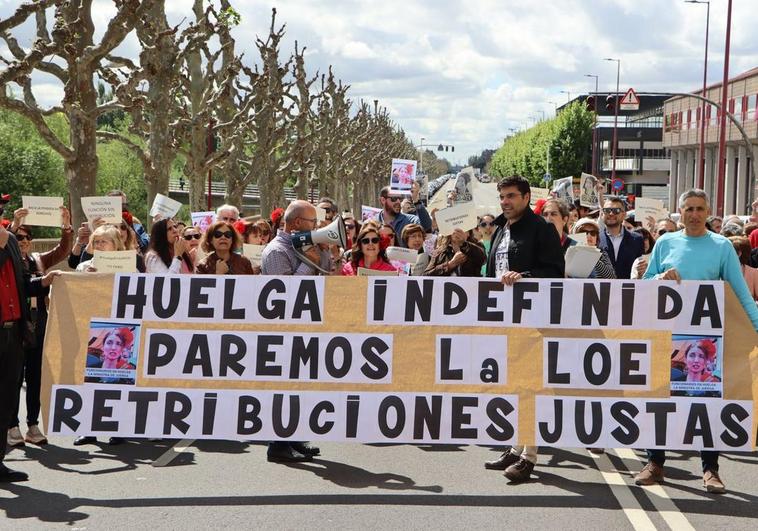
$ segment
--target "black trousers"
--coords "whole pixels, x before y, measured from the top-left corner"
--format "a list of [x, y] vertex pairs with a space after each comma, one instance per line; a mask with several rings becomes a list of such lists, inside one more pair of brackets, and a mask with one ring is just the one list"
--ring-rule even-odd
[[20, 332], [20, 325], [18, 321], [10, 328], [0, 328], [0, 464], [4, 460], [7, 444], [7, 431], [11, 426], [14, 420], [18, 399], [18, 382], [22, 369], [24, 355]]
[[19, 375], [18, 386], [18, 393], [16, 398], [15, 409], [11, 425], [11, 427], [19, 426], [19, 420], [18, 416], [20, 404], [20, 393], [24, 380], [26, 381], [27, 426], [39, 424], [41, 379], [42, 364], [43, 338], [37, 338], [37, 346], [30, 348], [24, 349], [23, 369]]

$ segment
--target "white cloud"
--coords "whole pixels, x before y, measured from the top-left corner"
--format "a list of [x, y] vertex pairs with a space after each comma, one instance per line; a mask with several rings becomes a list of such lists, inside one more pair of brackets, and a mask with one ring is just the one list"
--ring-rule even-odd
[[[412, 140], [455, 144], [456, 152], [447, 156], [457, 163], [485, 148], [496, 147], [512, 128], [530, 124], [533, 116], [553, 113], [552, 102], [565, 103], [567, 90], [574, 96], [594, 88], [594, 81], [584, 74], [599, 74], [601, 91], [615, 88], [615, 64], [601, 60], [605, 57], [621, 58], [621, 86], [653, 91], [691, 90], [701, 85], [705, 18], [705, 6], [685, 4], [679, 0], [443, 0], [331, 0], [327, 2], [316, 0], [231, 0], [243, 19], [234, 32], [239, 47], [249, 61], [256, 56], [255, 37], [267, 35], [272, 4], [278, 8], [277, 22], [288, 26], [280, 48], [285, 55], [294, 49], [294, 41], [307, 48], [306, 65], [310, 72], [326, 72], [330, 64], [338, 78], [351, 86], [350, 95], [354, 102], [379, 100]], [[754, 0], [736, 0], [733, 6], [731, 68], [732, 75], [756, 66], [758, 43], [754, 38], [754, 29], [758, 23], [758, 10], [753, 9]], [[724, 2], [711, 2], [709, 82], [721, 80], [726, 19]], [[167, 4], [170, 24], [192, 19], [191, 0], [173, 0]], [[96, 25], [104, 26], [113, 12], [110, 1], [96, 0]], [[132, 36], [117, 52], [134, 57], [139, 47]], [[59, 97], [50, 87], [36, 91], [41, 103], [47, 97]], [[1, 2], [0, 18], [7, 17], [14, 7], [14, 2]], [[33, 26], [26, 26], [25, 35], [33, 37]]]

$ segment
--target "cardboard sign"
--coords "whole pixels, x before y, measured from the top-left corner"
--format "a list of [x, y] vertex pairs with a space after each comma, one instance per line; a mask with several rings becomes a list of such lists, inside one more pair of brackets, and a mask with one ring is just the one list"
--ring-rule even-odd
[[326, 220], [326, 213], [327, 215], [326, 209], [316, 206], [317, 222], [318, 223], [322, 222]]
[[556, 199], [561, 199], [569, 203], [573, 203], [575, 199], [573, 185], [573, 177], [569, 176], [564, 178], [558, 179], [553, 182], [553, 186], [551, 192]]
[[399, 247], [391, 246], [386, 249], [386, 255], [390, 261], [396, 261], [411, 264], [415, 264], [418, 260], [419, 256], [419, 252], [416, 250]]
[[155, 197], [149, 213], [152, 216], [160, 215], [162, 219], [166, 219], [173, 218], [179, 211], [182, 205], [183, 204], [162, 194], [158, 193]]
[[112, 251], [102, 251], [94, 250], [93, 266], [100, 273], [134, 273], [137, 271], [136, 266], [136, 250]]
[[108, 196], [101, 196], [97, 197], [81, 197], [82, 208], [89, 222], [91, 222], [98, 218], [102, 219], [109, 224], [119, 225], [122, 221], [122, 199], [119, 195], [114, 197]]
[[264, 245], [246, 244], [246, 242], [243, 246], [243, 255], [249, 259], [253, 265], [260, 265], [261, 261], [262, 253], [265, 247]]
[[399, 159], [392, 159], [390, 186], [392, 191], [405, 193], [409, 194], [413, 183], [416, 179], [416, 169], [417, 161], [413, 160]]
[[357, 276], [398, 276], [398, 271], [391, 271], [377, 270], [361, 267], [359, 267], [357, 271]]
[[587, 245], [587, 234], [583, 232], [581, 233], [571, 234], [570, 233], [568, 237], [575, 241], [580, 245]]
[[443, 209], [437, 211], [435, 217], [439, 232], [441, 236], [451, 235], [455, 229], [460, 229], [466, 231], [473, 229], [477, 226], [478, 222], [475, 205], [471, 202], [467, 202]]
[[22, 196], [22, 207], [30, 211], [24, 219], [23, 224], [34, 226], [60, 227], [62, 223], [60, 207], [63, 207], [63, 197], [29, 196]]
[[530, 199], [530, 204], [533, 205], [535, 204], [537, 200], [542, 199], [546, 200], [550, 198], [550, 190], [546, 188], [529, 187], [531, 192]]
[[565, 259], [565, 273], [568, 278], [588, 278], [599, 260], [601, 256], [601, 251], [597, 247], [584, 245], [571, 246], [566, 252]]
[[648, 217], [652, 217], [656, 222], [661, 219], [668, 217], [669, 213], [664, 206], [663, 201], [657, 199], [640, 197], [635, 197], [635, 207], [634, 211], [635, 221], [641, 223], [646, 226]]

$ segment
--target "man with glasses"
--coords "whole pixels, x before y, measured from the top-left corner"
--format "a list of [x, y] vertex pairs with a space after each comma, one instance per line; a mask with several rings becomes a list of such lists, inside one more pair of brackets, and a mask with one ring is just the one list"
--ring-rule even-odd
[[625, 205], [622, 199], [616, 196], [605, 197], [601, 214], [605, 227], [600, 233], [600, 248], [606, 252], [610, 258], [618, 279], [630, 279], [632, 266], [635, 260], [644, 253], [644, 243], [643, 238], [640, 234], [626, 230], [622, 225], [626, 215]]
[[[284, 213], [284, 229], [279, 231], [276, 236], [264, 249], [261, 256], [261, 274], [266, 275], [316, 275], [318, 271], [314, 267], [302, 261], [295, 252], [292, 242], [292, 234], [300, 232], [313, 231], [317, 224], [317, 215], [316, 208], [309, 202], [302, 200], [296, 200], [291, 202]], [[310, 461], [315, 456], [320, 454], [320, 449], [303, 442], [273, 441], [268, 444], [267, 459], [273, 462], [297, 462]], [[321, 252], [318, 246], [314, 245], [307, 250], [305, 254], [311, 262], [318, 264], [327, 271], [331, 270], [331, 258], [328, 252]]]
[[[500, 181], [497, 187], [503, 213], [494, 220], [496, 226], [487, 263], [487, 276], [500, 279], [507, 287], [524, 278], [564, 278], [565, 263], [559, 236], [553, 226], [534, 213], [529, 206], [531, 193], [528, 181], [521, 176], [512, 176]], [[528, 480], [537, 460], [537, 446], [514, 446], [495, 460], [485, 463], [486, 469], [505, 470], [504, 476], [514, 483], [518, 483]]]
[[[431, 232], [432, 228], [432, 221], [423, 203], [419, 198], [419, 187], [413, 187], [411, 191], [411, 199], [416, 209], [416, 215], [401, 213], [401, 206], [403, 198], [402, 193], [393, 190], [388, 186], [381, 189], [379, 199], [382, 209], [377, 218], [378, 222], [383, 225], [390, 225], [397, 235], [402, 234], [402, 229], [407, 225], [413, 223], [421, 225], [426, 232]], [[402, 242], [398, 242], [398, 245], [406, 245]]]

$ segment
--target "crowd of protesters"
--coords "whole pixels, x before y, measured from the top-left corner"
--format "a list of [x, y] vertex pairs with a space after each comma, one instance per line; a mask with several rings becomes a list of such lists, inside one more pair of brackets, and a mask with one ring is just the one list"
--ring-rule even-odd
[[[0, 228], [0, 294], [4, 295], [0, 311], [2, 395], [0, 399], [0, 415], [9, 428], [0, 448], [0, 482], [24, 480], [26, 474], [9, 470], [1, 463], [6, 447], [48, 442], [39, 425], [41, 371], [48, 287], [58, 263], [66, 260], [70, 269], [83, 273], [96, 272], [94, 251], [133, 250], [136, 255], [135, 271], [156, 274], [358, 275], [362, 271], [415, 276], [494, 277], [509, 286], [523, 278], [565, 278], [567, 251], [579, 242], [599, 249], [599, 259], [587, 278], [608, 279], [720, 279], [729, 282], [758, 330], [758, 202], [753, 204], [753, 215], [746, 222], [736, 215], [722, 219], [710, 215], [709, 198], [700, 190], [689, 190], [678, 201], [679, 218], [636, 220], [623, 197], [603, 196], [595, 209], [553, 198], [532, 203], [529, 182], [521, 177], [508, 177], [498, 184], [501, 212], [480, 215], [476, 228], [438, 235], [434, 210], [428, 211], [415, 182], [409, 196], [385, 187], [377, 197], [382, 210], [371, 220], [340, 210], [334, 200], [323, 196], [315, 206], [299, 199], [266, 215], [242, 218], [236, 205], [218, 206], [215, 220], [206, 227], [194, 226], [179, 219], [153, 219], [150, 230], [131, 213], [126, 195], [117, 189], [109, 195], [122, 197], [122, 223], [113, 225], [97, 220], [72, 228], [69, 211], [63, 208], [61, 237], [54, 249], [39, 254], [31, 251], [34, 230], [23, 222], [28, 212], [19, 208]], [[515, 484], [528, 479], [537, 461], [538, 447], [522, 446], [507, 449], [499, 458], [484, 465], [502, 471]], [[346, 228], [346, 246], [319, 244], [296, 252], [291, 235], [316, 230], [332, 223], [339, 214]], [[270, 442], [267, 457], [276, 462], [308, 461], [321, 452], [306, 442]], [[703, 452], [704, 485], [710, 492], [723, 492], [725, 488], [718, 474], [718, 452]], [[636, 480], [646, 486], [663, 480], [664, 453], [650, 450], [648, 463]], [[417, 258], [413, 263], [393, 260], [390, 251], [394, 246], [417, 251]], [[22, 433], [18, 417], [20, 389], [26, 381], [26, 434]], [[260, 264], [242, 254], [244, 244], [263, 246]], [[96, 442], [93, 437], [77, 437], [76, 445]], [[121, 438], [111, 438], [110, 444], [119, 444]], [[35, 297], [34, 304], [26, 304], [27, 297]], [[318, 217], [316, 206], [325, 214]]]

